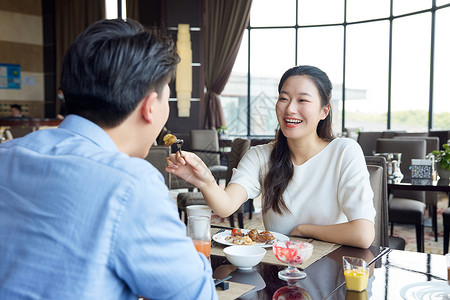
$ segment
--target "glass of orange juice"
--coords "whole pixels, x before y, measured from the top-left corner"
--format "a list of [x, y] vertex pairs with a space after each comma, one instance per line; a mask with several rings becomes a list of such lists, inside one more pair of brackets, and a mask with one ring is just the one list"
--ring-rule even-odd
[[353, 291], [360, 292], [364, 291], [367, 287], [369, 276], [369, 269], [366, 261], [360, 258], [351, 257], [347, 256], [343, 256], [344, 273], [346, 284], [347, 289]]
[[189, 216], [188, 219], [187, 231], [187, 235], [193, 240], [194, 245], [198, 252], [203, 253], [210, 260], [211, 246], [210, 221], [210, 217], [206, 216]]

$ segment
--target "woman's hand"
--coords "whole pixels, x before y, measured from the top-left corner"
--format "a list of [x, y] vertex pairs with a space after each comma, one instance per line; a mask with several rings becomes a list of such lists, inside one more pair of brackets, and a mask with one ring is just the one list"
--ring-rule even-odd
[[175, 175], [201, 189], [210, 184], [216, 184], [215, 179], [211, 172], [204, 162], [195, 154], [184, 150], [181, 154], [178, 150], [176, 153], [170, 155], [166, 160], [167, 166], [165, 169], [166, 171]]

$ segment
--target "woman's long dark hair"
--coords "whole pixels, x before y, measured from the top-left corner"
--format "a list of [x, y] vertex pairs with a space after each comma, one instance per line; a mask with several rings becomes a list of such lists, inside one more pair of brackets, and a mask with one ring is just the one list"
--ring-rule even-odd
[[[283, 194], [287, 187], [293, 175], [294, 170], [290, 152], [286, 138], [279, 128], [275, 140], [274, 148], [270, 156], [269, 169], [267, 174], [264, 179], [263, 188], [264, 188], [263, 197], [263, 214], [271, 209], [278, 214], [282, 214], [282, 210], [290, 212], [283, 199]], [[316, 130], [319, 137], [326, 141], [330, 141], [334, 139], [331, 127], [332, 121], [332, 116], [330, 102], [331, 97], [332, 85], [326, 73], [316, 67], [304, 65], [291, 68], [284, 73], [280, 80], [278, 88], [279, 93], [286, 79], [292, 76], [306, 76], [315, 84], [319, 92], [321, 99], [321, 107], [328, 105], [330, 108], [327, 117], [319, 122]]]

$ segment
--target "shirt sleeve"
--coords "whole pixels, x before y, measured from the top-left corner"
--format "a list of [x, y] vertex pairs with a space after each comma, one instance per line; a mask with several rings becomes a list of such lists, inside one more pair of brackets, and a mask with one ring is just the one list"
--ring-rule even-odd
[[373, 197], [374, 195], [370, 183], [369, 174], [363, 153], [359, 145], [355, 142], [351, 141], [344, 146], [341, 153], [341, 171], [338, 189], [338, 200], [343, 212], [346, 216], [349, 222], [358, 219], [366, 219], [372, 222], [374, 222], [376, 212], [373, 203]]
[[236, 169], [233, 169], [233, 175], [229, 183], [236, 183], [242, 186], [247, 191], [249, 199], [253, 199], [257, 197], [261, 194], [261, 178], [263, 178], [265, 170], [264, 166], [268, 165], [268, 161], [270, 153], [272, 147], [268, 145], [260, 145], [262, 146], [257, 146], [251, 149], [243, 156]]
[[116, 227], [116, 234], [110, 256], [110, 264], [117, 274], [130, 288], [134, 294], [153, 299], [217, 299], [210, 262], [201, 254], [197, 252], [191, 240], [186, 235], [186, 228], [179, 218], [174, 201], [171, 197], [160, 173], [152, 167], [146, 172], [141, 172], [133, 185], [131, 185]]

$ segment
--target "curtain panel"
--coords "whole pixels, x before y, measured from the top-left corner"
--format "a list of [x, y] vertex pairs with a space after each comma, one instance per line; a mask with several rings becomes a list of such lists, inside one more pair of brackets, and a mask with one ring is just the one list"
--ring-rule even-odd
[[251, 4], [252, 0], [204, 0], [204, 26], [203, 35], [205, 54], [204, 67], [206, 92], [203, 99], [201, 100], [200, 117], [205, 122], [203, 127], [208, 128], [218, 128], [226, 124], [219, 96], [223, 90], [227, 82], [230, 75], [238, 53], [244, 31], [248, 23]]
[[127, 18], [134, 19], [132, 20], [140, 21], [139, 16], [139, 0], [127, 0], [126, 2], [126, 6]]
[[[78, 35], [91, 24], [98, 20], [104, 19], [106, 15], [105, 10], [105, 0], [55, 0], [55, 27], [56, 55], [55, 53], [56, 60], [55, 64], [56, 68], [56, 86], [59, 87], [60, 83], [62, 64], [65, 52], [73, 42]], [[59, 100], [57, 103], [56, 111], [59, 112], [60, 106]]]

